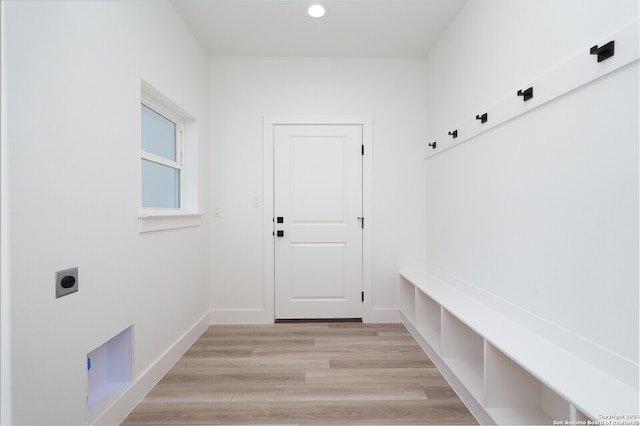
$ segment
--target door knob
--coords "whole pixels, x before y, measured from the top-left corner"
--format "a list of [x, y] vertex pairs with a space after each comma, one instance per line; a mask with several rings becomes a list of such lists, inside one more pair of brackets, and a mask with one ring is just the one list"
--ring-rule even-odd
[[284, 235], [284, 230], [277, 230], [277, 237], [283, 237]]

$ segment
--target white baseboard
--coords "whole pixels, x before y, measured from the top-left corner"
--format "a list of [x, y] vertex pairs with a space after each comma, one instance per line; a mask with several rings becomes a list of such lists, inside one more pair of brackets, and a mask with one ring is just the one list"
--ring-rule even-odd
[[363, 320], [363, 322], [368, 323], [398, 323], [402, 322], [401, 314], [398, 308], [373, 308], [369, 313], [365, 313]]
[[264, 309], [213, 309], [210, 313], [210, 324], [273, 324], [274, 322], [273, 313]]
[[210, 316], [209, 311], [203, 316], [175, 342], [173, 346], [160, 356], [156, 362], [144, 372], [138, 376], [134, 382], [108, 407], [97, 417], [93, 423], [95, 425], [109, 425], [120, 424], [148, 393], [180, 358], [204, 332], [210, 324], [209, 320]]
[[[210, 324], [270, 324], [274, 323], [273, 312], [262, 309], [215, 309], [211, 311], [210, 320]], [[401, 323], [401, 318], [399, 308], [375, 308], [370, 311], [364, 313], [363, 322], [370, 323]]]

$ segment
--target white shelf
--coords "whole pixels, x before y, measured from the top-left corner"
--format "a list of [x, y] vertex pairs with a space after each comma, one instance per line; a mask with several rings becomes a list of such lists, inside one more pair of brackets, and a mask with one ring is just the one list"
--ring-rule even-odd
[[404, 277], [400, 276], [399, 285], [399, 303], [401, 312], [403, 313], [408, 320], [415, 324], [415, 293], [416, 291], [414, 285], [405, 279]]
[[[489, 414], [496, 424], [501, 425], [549, 425], [553, 424], [553, 419], [545, 414], [541, 414], [538, 410], [531, 410], [524, 408], [514, 408], [512, 409], [487, 409]], [[563, 419], [563, 425], [565, 420]]]
[[579, 353], [572, 353], [548, 337], [537, 333], [475, 298], [461, 288], [452, 286], [435, 276], [419, 269], [401, 269], [400, 274], [400, 309], [408, 323], [408, 328], [421, 341], [425, 341], [435, 352], [430, 354], [436, 364], [444, 368], [442, 373], [477, 418], [484, 423], [493, 421], [497, 424], [550, 424], [554, 421], [579, 421], [598, 420], [600, 415], [640, 412], [638, 390], [583, 359]]
[[589, 420], [589, 417], [575, 408], [572, 404], [570, 407], [570, 418], [571, 420], [580, 421], [585, 421], [585, 422]]
[[432, 299], [420, 291], [416, 291], [416, 328], [435, 351], [439, 353], [441, 352], [441, 307]]
[[493, 419], [499, 424], [514, 424], [512, 416], [517, 415], [521, 424], [549, 424], [551, 420], [570, 420], [570, 404], [501, 352], [492, 345], [488, 344], [486, 354], [485, 406]]
[[484, 393], [484, 339], [468, 327], [447, 311], [443, 309], [442, 322], [442, 358], [456, 376], [465, 378], [464, 383], [467, 388], [478, 401], [482, 401]]

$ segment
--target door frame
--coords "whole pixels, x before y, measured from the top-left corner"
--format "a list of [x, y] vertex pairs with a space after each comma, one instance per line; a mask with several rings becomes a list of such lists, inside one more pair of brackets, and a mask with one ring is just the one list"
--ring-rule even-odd
[[274, 215], [274, 127], [278, 125], [358, 125], [362, 126], [362, 130], [364, 150], [362, 174], [363, 196], [363, 215], [365, 219], [365, 226], [363, 232], [363, 268], [362, 272], [364, 297], [363, 308], [363, 322], [367, 322], [372, 317], [373, 309], [373, 246], [372, 238], [373, 234], [373, 204], [372, 195], [373, 171], [372, 163], [373, 145], [372, 128], [373, 120], [371, 116], [361, 115], [318, 115], [308, 116], [288, 115], [286, 116], [264, 116], [263, 191], [263, 242], [264, 308], [265, 319], [275, 322], [275, 278], [274, 225], [273, 221]]

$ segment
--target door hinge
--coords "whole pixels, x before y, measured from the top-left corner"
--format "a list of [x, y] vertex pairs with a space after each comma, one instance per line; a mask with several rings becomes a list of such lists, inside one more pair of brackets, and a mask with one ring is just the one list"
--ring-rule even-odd
[[361, 155], [365, 156], [364, 155], [364, 144], [362, 144], [361, 147]]
[[361, 301], [364, 302], [364, 292], [365, 291], [361, 292]]

